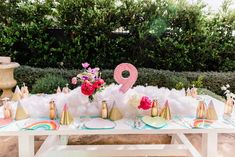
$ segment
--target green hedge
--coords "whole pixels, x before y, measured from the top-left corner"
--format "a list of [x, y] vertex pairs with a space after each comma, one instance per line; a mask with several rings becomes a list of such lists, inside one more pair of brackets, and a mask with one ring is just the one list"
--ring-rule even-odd
[[[225, 72], [221, 73], [215, 72], [176, 72], [160, 70], [140, 68], [138, 69], [139, 73], [138, 79], [135, 85], [156, 85], [162, 87], [175, 88], [177, 83], [182, 82], [186, 87], [190, 85], [190, 82], [197, 80], [198, 76], [203, 76], [203, 87], [208, 89], [216, 93], [221, 95], [222, 91], [220, 90], [221, 86], [228, 83], [231, 87], [231, 91], [235, 91], [235, 72]], [[55, 75], [65, 79], [69, 82], [73, 76], [76, 76], [79, 71], [77, 70], [54, 69], [52, 68], [43, 69], [39, 68], [34, 68], [26, 66], [22, 66], [16, 69], [15, 73], [15, 77], [20, 85], [24, 82], [31, 88], [37, 80], [42, 78], [49, 74]], [[113, 78], [113, 70], [102, 70], [102, 76], [108, 84], [115, 82]], [[74, 88], [74, 85], [70, 85], [71, 88]]]
[[[229, 3], [224, 3], [219, 13], [204, 13], [205, 5], [199, 2], [194, 4], [191, 4], [184, 0], [177, 1], [167, 0], [65, 0], [27, 1], [23, 0], [1, 0], [0, 7], [0, 55], [8, 55], [18, 62], [22, 65], [26, 65], [43, 68], [47, 67], [66, 68], [80, 68], [81, 63], [86, 61], [90, 63], [94, 66], [98, 66], [104, 69], [112, 69], [118, 64], [124, 62], [129, 62], [138, 67], [143, 67], [157, 69], [163, 69], [179, 71], [230, 71], [235, 70], [235, 40], [233, 31], [235, 30], [235, 10], [229, 10]], [[119, 28], [130, 31], [128, 33], [112, 33]]]

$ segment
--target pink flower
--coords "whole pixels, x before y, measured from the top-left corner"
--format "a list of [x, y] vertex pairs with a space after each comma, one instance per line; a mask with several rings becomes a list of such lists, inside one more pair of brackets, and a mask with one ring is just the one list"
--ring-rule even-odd
[[87, 72], [92, 73], [92, 69], [89, 67], [87, 70]]
[[84, 63], [82, 63], [82, 67], [86, 69], [87, 68], [91, 65], [90, 64], [86, 62]]
[[93, 74], [97, 73], [100, 69], [101, 68], [97, 68], [97, 67], [92, 69], [92, 68], [89, 67], [87, 70], [89, 73], [93, 73]]
[[94, 73], [98, 72], [98, 71], [101, 69], [97, 67], [93, 69]]
[[77, 78], [78, 77], [73, 77], [71, 81], [72, 84], [75, 85], [76, 85], [78, 81]]
[[150, 99], [148, 98], [150, 97], [144, 96], [141, 98], [140, 105], [138, 106], [138, 110], [139, 109], [147, 110], [150, 109], [152, 105], [151, 106], [152, 103]]
[[90, 84], [90, 82], [86, 80], [81, 86], [81, 92], [85, 95], [90, 96], [94, 93], [95, 89], [92, 84], [91, 82]]

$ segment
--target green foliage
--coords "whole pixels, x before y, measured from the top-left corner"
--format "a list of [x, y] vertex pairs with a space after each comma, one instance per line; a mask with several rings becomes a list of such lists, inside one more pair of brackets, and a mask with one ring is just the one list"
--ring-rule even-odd
[[166, 81], [164, 85], [169, 88], [174, 88], [178, 89], [187, 88], [190, 84], [190, 83], [187, 79], [186, 77], [182, 76], [177, 76], [173, 75], [168, 77], [166, 75]]
[[179, 90], [184, 88], [185, 86], [183, 82], [178, 82], [175, 86], [176, 89]]
[[[230, 71], [235, 70], [235, 39], [233, 33], [235, 29], [235, 11], [228, 8], [230, 4], [228, 0], [224, 3], [219, 13], [204, 13], [205, 5], [200, 2], [194, 4], [190, 4], [185, 0], [178, 1], [166, 0], [119, 0], [51, 0], [41, 1], [37, 0], [33, 1], [14, 0], [9, 3], [7, 0], [2, 0], [0, 4], [0, 55], [8, 55], [21, 64], [38, 67], [76, 68], [80, 67], [81, 63], [87, 61], [93, 65], [106, 69], [113, 69], [118, 64], [122, 62], [129, 62], [138, 67], [142, 67], [158, 69], [164, 69], [180, 71]], [[130, 32], [128, 33], [113, 33], [119, 28]]]
[[[186, 88], [190, 86], [190, 82], [197, 80], [201, 80], [203, 75], [203, 87], [216, 93], [222, 95], [221, 86], [225, 84], [230, 84], [230, 89], [232, 92], [235, 91], [235, 72], [220, 72], [222, 73], [214, 72], [174, 72], [163, 70], [159, 70], [140, 68], [138, 71], [138, 78], [135, 85], [146, 85], [146, 84], [154, 86], [162, 87], [175, 88], [177, 87], [179, 89], [183, 87]], [[28, 85], [31, 90], [33, 86], [37, 81], [37, 80], [42, 78], [48, 74], [58, 76], [64, 78], [66, 82], [70, 82], [71, 78], [79, 73], [79, 70], [72, 70], [58, 69], [48, 68], [44, 69], [38, 68], [34, 68], [26, 66], [22, 66], [17, 68], [15, 72], [15, 77], [19, 83], [17, 84], [22, 84], [24, 81]], [[102, 70], [102, 77], [106, 82], [108, 84], [115, 83], [113, 76], [113, 70]], [[55, 83], [50, 83], [54, 86], [49, 90], [55, 90], [58, 85], [56, 80]], [[45, 84], [52, 79], [45, 79]], [[62, 83], [61, 86], [65, 86], [65, 83]], [[77, 86], [69, 85], [73, 88]], [[41, 91], [46, 91], [45, 89]]]
[[198, 80], [192, 81], [192, 85], [198, 88], [202, 88], [203, 87], [203, 83], [204, 77], [200, 75], [199, 75], [197, 79]]
[[55, 93], [56, 90], [58, 86], [63, 87], [64, 87], [67, 82], [67, 80], [60, 75], [50, 74], [48, 74], [43, 77], [38, 79], [37, 80], [33, 86], [32, 87], [32, 93], [45, 93], [50, 94]]

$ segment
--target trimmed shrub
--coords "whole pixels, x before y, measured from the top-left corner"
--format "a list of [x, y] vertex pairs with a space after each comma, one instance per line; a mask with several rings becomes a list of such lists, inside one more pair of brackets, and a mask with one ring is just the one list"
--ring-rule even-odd
[[61, 75], [55, 74], [47, 74], [43, 77], [38, 79], [32, 87], [32, 93], [45, 93], [50, 94], [55, 93], [56, 90], [58, 86], [63, 87], [68, 83], [66, 79]]
[[[230, 89], [231, 91], [235, 91], [235, 72], [220, 72], [222, 73], [216, 72], [173, 72], [164, 70], [160, 70], [140, 68], [138, 69], [139, 75], [135, 85], [152, 85], [162, 87], [175, 88], [178, 83], [182, 82], [184, 87], [188, 87], [192, 81], [198, 80], [199, 76], [204, 78], [200, 84], [203, 84], [203, 87], [208, 89], [218, 94], [222, 95], [221, 86], [226, 84], [230, 84], [231, 88]], [[79, 73], [79, 70], [72, 70], [58, 69], [48, 68], [44, 69], [38, 68], [34, 68], [27, 66], [22, 66], [17, 68], [15, 72], [15, 77], [20, 85], [24, 82], [31, 88], [35, 83], [38, 79], [42, 78], [48, 74], [53, 74], [57, 76], [63, 77], [67, 82], [70, 82], [71, 78]], [[107, 84], [114, 83], [113, 74], [113, 70], [102, 70], [102, 77], [106, 82]]]
[[228, 0], [224, 4], [221, 8], [219, 13], [205, 12], [205, 5], [201, 2], [191, 4], [188, 0], [175, 1], [171, 0], [67, 0], [10, 0], [1, 0], [0, 7], [0, 55], [8, 55], [18, 62], [22, 65], [26, 65], [43, 68], [47, 67], [62, 68], [78, 68], [84, 60], [92, 64], [91, 65], [106, 69], [112, 69], [118, 64], [124, 62], [128, 62], [133, 64], [137, 67], [143, 67], [157, 69], [165, 69], [175, 71], [231, 71], [235, 70], [235, 47], [234, 28], [235, 10], [229, 10], [230, 5]]

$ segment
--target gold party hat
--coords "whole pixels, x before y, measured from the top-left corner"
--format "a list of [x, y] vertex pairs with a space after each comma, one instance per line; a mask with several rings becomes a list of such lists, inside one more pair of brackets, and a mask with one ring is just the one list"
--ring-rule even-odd
[[24, 109], [20, 102], [18, 102], [15, 116], [15, 120], [18, 120], [27, 119], [29, 116], [25, 110]]
[[196, 113], [196, 118], [199, 119], [205, 119], [206, 117], [206, 106], [204, 102], [205, 101], [199, 101], [199, 102]]
[[168, 100], [167, 100], [164, 106], [164, 107], [161, 112], [160, 116], [165, 119], [167, 120], [171, 120], [171, 114], [169, 106]]
[[151, 114], [152, 117], [154, 117], [158, 116], [158, 102], [155, 98], [152, 103]]
[[114, 121], [119, 120], [123, 118], [123, 116], [120, 110], [116, 107], [116, 103], [114, 101], [114, 104], [110, 112], [109, 117], [110, 119]]
[[61, 116], [60, 123], [60, 124], [64, 125], [68, 125], [72, 123], [73, 122], [73, 118], [71, 114], [68, 110], [68, 107], [66, 103], [64, 106], [64, 108]]
[[207, 119], [212, 120], [217, 120], [218, 118], [214, 105], [212, 101], [213, 100], [211, 100], [208, 106], [207, 111]]
[[20, 90], [18, 84], [15, 89], [15, 91], [12, 97], [12, 101], [17, 101], [21, 100], [22, 96], [22, 94]]
[[56, 92], [57, 94], [62, 92], [60, 86], [58, 86]]

